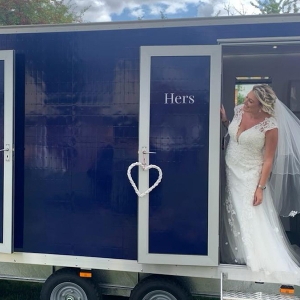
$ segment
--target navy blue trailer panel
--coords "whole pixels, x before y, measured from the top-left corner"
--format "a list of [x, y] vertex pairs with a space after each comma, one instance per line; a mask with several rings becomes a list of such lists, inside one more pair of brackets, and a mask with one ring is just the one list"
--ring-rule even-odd
[[[208, 254], [208, 175], [209, 116], [210, 82], [210, 56], [188, 57], [176, 57], [153, 57], [151, 66], [150, 143], [150, 150], [156, 151], [156, 155], [151, 156], [151, 162], [161, 167], [164, 172], [164, 179], [162, 184], [150, 194], [149, 245], [149, 253], [157, 253], [203, 255]], [[150, 181], [150, 187], [156, 178], [154, 173]]]

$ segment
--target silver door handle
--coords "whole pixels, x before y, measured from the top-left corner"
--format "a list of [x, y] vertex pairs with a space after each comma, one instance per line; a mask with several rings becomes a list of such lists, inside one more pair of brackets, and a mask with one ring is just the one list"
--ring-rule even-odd
[[9, 153], [5, 154], [5, 161], [10, 161], [10, 144], [6, 144], [5, 146], [7, 147], [3, 149], [0, 149], [0, 153], [1, 152], [7, 151]]
[[150, 152], [142, 151], [143, 154], [156, 154], [156, 152]]

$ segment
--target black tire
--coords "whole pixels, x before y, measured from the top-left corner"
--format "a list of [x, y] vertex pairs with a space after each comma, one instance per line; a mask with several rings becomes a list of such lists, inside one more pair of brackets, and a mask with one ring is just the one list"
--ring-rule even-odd
[[70, 300], [76, 300], [80, 298], [82, 300], [100, 300], [101, 298], [95, 285], [90, 279], [84, 278], [79, 277], [78, 270], [69, 268], [65, 268], [59, 270], [54, 273], [47, 279], [43, 285], [40, 296], [40, 300], [59, 300], [63, 299]]
[[191, 294], [175, 280], [166, 277], [160, 276], [150, 276], [140, 282], [136, 286], [132, 291], [130, 296], [130, 300], [155, 300], [159, 299], [168, 300], [188, 300], [192, 299]]

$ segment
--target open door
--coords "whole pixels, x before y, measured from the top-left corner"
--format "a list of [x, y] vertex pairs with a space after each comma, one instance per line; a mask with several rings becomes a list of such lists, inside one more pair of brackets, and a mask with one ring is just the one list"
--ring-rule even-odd
[[[140, 70], [139, 162], [146, 164], [154, 164], [161, 168], [163, 174], [161, 183], [153, 190], [143, 197], [139, 197], [138, 218], [138, 259], [140, 263], [184, 265], [218, 266], [219, 248], [219, 167], [220, 145], [220, 110], [221, 88], [221, 46], [155, 46], [153, 47], [141, 47]], [[139, 192], [145, 191], [154, 184], [158, 176], [156, 170], [139, 168]]]
[[9, 50], [0, 51], [0, 253], [11, 253], [13, 248], [13, 188], [13, 160], [14, 114], [14, 52]]

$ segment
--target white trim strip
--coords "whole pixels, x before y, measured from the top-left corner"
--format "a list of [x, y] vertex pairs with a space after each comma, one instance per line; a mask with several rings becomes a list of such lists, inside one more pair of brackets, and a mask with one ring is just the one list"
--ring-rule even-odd
[[4, 168], [3, 172], [4, 176], [3, 183], [3, 243], [0, 243], [0, 252], [8, 253], [12, 253], [13, 245], [13, 196], [13, 154], [14, 124], [14, 51], [10, 50], [0, 51], [0, 60], [4, 60], [4, 129], [0, 128], [0, 130], [4, 130], [4, 145], [0, 145], [0, 148], [9, 148], [9, 151], [2, 151]]
[[290, 37], [271, 37], [257, 38], [253, 38], [223, 39], [219, 39], [217, 40], [218, 44], [223, 45], [251, 45], [255, 44], [260, 45], [277, 43], [275, 44], [300, 44], [300, 36], [292, 36]]
[[[139, 122], [139, 162], [143, 162], [143, 157], [142, 150], [150, 151], [149, 146], [150, 120], [150, 84], [151, 62], [151, 56], [149, 52], [145, 49], [140, 51], [140, 60], [141, 64], [140, 73], [140, 99]], [[148, 252], [149, 245], [148, 236], [144, 233], [149, 231], [149, 226], [148, 217], [146, 218], [144, 217], [149, 215], [149, 193], [146, 196], [140, 199], [139, 197], [137, 198], [138, 204], [138, 253], [144, 253]], [[145, 191], [148, 189], [149, 177], [149, 172], [143, 171], [139, 168], [139, 191]], [[149, 164], [149, 156], [147, 155], [145, 156], [146, 164]]]
[[178, 19], [156, 20], [133, 21], [119, 22], [88, 23], [74, 24], [37, 25], [9, 26], [4, 26], [0, 27], [0, 34], [34, 33], [47, 32], [69, 32], [90, 31], [113, 30], [139, 29], [144, 28], [161, 28], [178, 27], [201, 26], [226, 25], [256, 24], [273, 23], [300, 23], [300, 14], [279, 14], [275, 15], [261, 15], [239, 16], [233, 16], [201, 18], [186, 18]]
[[[208, 186], [208, 216], [209, 214], [208, 223], [208, 253], [213, 261], [218, 262], [219, 258], [219, 210], [220, 188], [219, 190], [220, 182], [220, 128], [220, 115], [219, 111], [221, 102], [221, 83], [222, 61], [222, 47], [212, 46], [214, 48], [208, 48], [211, 53], [211, 62], [210, 85], [210, 104], [209, 111], [210, 109], [209, 126], [209, 163]], [[215, 219], [218, 219], [217, 223]]]
[[209, 278], [220, 279], [221, 272], [226, 274], [228, 280], [249, 281], [275, 283], [281, 283], [270, 275], [266, 276], [263, 272], [251, 272], [246, 266], [230, 265], [220, 265], [216, 267], [189, 266], [171, 265], [140, 264], [136, 261], [116, 259], [75, 256], [31, 253], [15, 253], [11, 254], [0, 254], [0, 261], [5, 262], [12, 263], [12, 265], [20, 263], [35, 265], [46, 265], [62, 267], [87, 268], [85, 269], [105, 270], [122, 271], [152, 274], [160, 274], [182, 276], [186, 276], [198, 278]]

